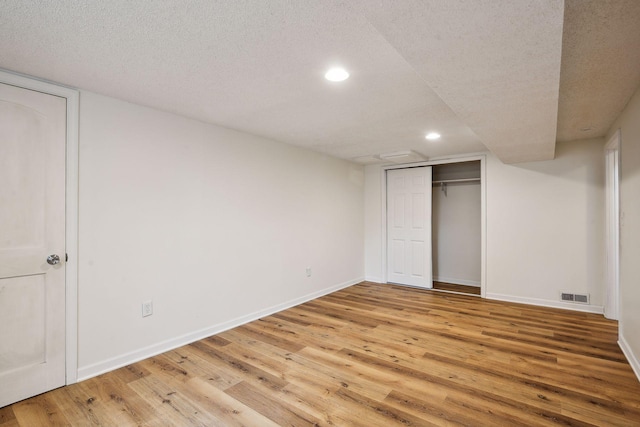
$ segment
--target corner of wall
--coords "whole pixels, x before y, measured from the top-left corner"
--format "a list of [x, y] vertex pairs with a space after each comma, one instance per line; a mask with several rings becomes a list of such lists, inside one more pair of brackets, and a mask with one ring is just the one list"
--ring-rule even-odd
[[640, 382], [640, 360], [636, 357], [624, 336], [622, 329], [620, 331], [618, 343], [622, 351], [634, 372]]

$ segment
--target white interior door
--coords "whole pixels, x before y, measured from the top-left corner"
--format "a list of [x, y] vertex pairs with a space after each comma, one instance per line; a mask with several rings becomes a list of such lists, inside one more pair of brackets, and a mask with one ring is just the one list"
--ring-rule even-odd
[[387, 282], [427, 288], [432, 288], [431, 229], [431, 186], [432, 176], [431, 166], [406, 169], [387, 170]]
[[[65, 157], [66, 133], [66, 99], [5, 84], [0, 84], [0, 354], [0, 407], [63, 385], [65, 381]], [[55, 253], [59, 258], [58, 263], [52, 258], [48, 263], [47, 258]]]

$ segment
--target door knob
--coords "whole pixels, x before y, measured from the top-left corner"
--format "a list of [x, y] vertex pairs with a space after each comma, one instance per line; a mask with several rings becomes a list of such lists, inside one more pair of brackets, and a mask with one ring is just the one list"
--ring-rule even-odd
[[60, 263], [60, 257], [56, 254], [52, 254], [47, 257], [47, 263], [51, 265], [56, 265]]

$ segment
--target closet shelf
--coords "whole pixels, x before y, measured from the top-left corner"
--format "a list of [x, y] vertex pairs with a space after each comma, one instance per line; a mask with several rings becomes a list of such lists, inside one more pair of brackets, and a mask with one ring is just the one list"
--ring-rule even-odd
[[468, 182], [480, 182], [482, 178], [468, 178], [464, 179], [456, 179], [442, 180], [432, 181], [432, 184], [445, 184], [449, 183]]

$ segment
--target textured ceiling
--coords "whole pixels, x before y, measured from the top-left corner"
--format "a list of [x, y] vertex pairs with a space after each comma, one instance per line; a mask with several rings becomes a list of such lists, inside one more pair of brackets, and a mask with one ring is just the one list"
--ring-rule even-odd
[[567, 0], [565, 4], [566, 16], [564, 25], [562, 66], [560, 80], [560, 100], [558, 110], [558, 120], [557, 141], [565, 141], [604, 136], [617, 117], [622, 111], [640, 83], [640, 0]]
[[[637, 57], [637, 16], [600, 0], [568, 2], [563, 44], [563, 2], [559, 0], [518, 1], [510, 0], [382, 0], [322, 1], [226, 0], [68, 1], [3, 0], [0, 4], [0, 67], [308, 148], [346, 159], [410, 149], [428, 158], [490, 150], [507, 163], [553, 158], [557, 127], [563, 140], [585, 137], [569, 132], [588, 109], [594, 127], [608, 127], [627, 101], [638, 83]], [[599, 75], [621, 71], [617, 64], [623, 62], [625, 86], [615, 91], [615, 100], [594, 110], [588, 95], [601, 99]], [[590, 84], [581, 83], [581, 73], [599, 57], [587, 47], [595, 41], [614, 48], [607, 58], [614, 68], [604, 72], [596, 70]], [[612, 9], [611, 26], [627, 18], [626, 44], [616, 44], [616, 33], [608, 29], [606, 41], [599, 35], [603, 13], [606, 18]], [[329, 83], [321, 76], [332, 65], [344, 65], [352, 76], [344, 83]], [[442, 140], [427, 142], [423, 135], [433, 130], [441, 132]], [[583, 2], [600, 14], [596, 17], [578, 7]], [[640, 1], [619, 1], [627, 6], [637, 12]], [[627, 55], [626, 49], [635, 49], [634, 55]]]

